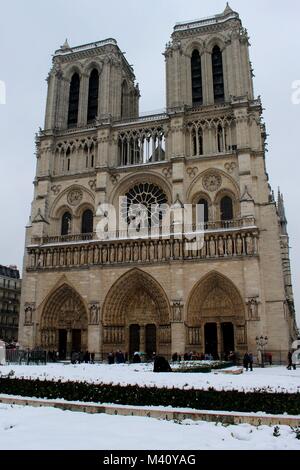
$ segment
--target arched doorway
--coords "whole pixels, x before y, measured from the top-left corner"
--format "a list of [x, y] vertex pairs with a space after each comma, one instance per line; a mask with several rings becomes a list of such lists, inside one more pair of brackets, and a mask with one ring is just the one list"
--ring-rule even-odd
[[41, 336], [41, 345], [45, 350], [59, 352], [59, 356], [62, 360], [71, 356], [72, 351], [79, 352], [87, 349], [87, 341], [88, 319], [86, 309], [80, 295], [72, 288], [65, 284], [53, 293], [47, 301], [43, 310], [41, 321], [41, 326], [40, 330]]
[[138, 269], [134, 269], [123, 276], [112, 286], [106, 298], [103, 309], [103, 354], [120, 349], [128, 353], [130, 357], [137, 351], [144, 352], [147, 356], [151, 357], [154, 352], [161, 354], [170, 355], [171, 349], [171, 337], [170, 308], [168, 300], [163, 290], [157, 281], [148, 274]]
[[[247, 347], [246, 333], [245, 310], [243, 301], [239, 292], [230, 279], [216, 272], [212, 272], [198, 282], [191, 292], [188, 303], [188, 309], [187, 324], [189, 329], [198, 330], [199, 344], [197, 345], [200, 353], [211, 354], [215, 358], [225, 358], [230, 351], [239, 351], [243, 352]], [[191, 345], [187, 345], [188, 350]]]

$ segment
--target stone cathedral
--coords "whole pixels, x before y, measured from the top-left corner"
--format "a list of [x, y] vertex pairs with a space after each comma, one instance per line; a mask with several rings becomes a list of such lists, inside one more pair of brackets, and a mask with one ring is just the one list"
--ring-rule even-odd
[[[243, 355], [246, 351], [256, 353], [256, 336], [268, 336], [267, 350], [272, 352], [274, 360], [284, 357], [297, 334], [289, 257], [289, 240], [282, 193], [275, 198], [266, 173], [266, 132], [262, 117], [262, 101], [254, 96], [253, 71], [249, 56], [249, 38], [238, 14], [227, 5], [225, 11], [209, 18], [177, 24], [164, 53], [166, 65], [166, 110], [158, 114], [139, 115], [140, 92], [133, 70], [114, 38], [71, 48], [67, 42], [53, 55], [53, 65], [48, 77], [48, 90], [44, 130], [40, 129], [36, 141], [37, 166], [31, 215], [26, 233], [19, 341], [25, 347], [37, 347], [58, 351], [61, 359], [69, 358], [72, 351], [91, 351], [103, 357], [109, 352], [119, 349], [131, 355], [136, 351], [167, 355], [189, 352], [224, 357], [231, 350]], [[119, 210], [119, 198], [124, 196], [130, 201], [149, 207], [154, 204], [201, 205], [204, 209], [204, 244], [197, 250], [185, 250], [185, 236], [178, 240], [170, 230], [169, 236], [152, 238], [124, 236], [120, 231], [108, 240], [100, 240], [95, 230], [100, 219], [97, 209], [103, 203], [115, 205], [119, 218], [128, 219], [128, 202]]]

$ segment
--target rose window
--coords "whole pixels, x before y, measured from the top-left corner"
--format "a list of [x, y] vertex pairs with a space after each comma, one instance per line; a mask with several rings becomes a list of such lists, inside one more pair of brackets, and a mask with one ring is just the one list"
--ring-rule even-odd
[[164, 206], [168, 201], [167, 196], [161, 188], [151, 183], [140, 183], [131, 188], [125, 195], [127, 198], [127, 202], [125, 199], [122, 203], [121, 211], [124, 219], [129, 223], [138, 217], [146, 223], [147, 218], [149, 226], [157, 226], [166, 212], [166, 208]]

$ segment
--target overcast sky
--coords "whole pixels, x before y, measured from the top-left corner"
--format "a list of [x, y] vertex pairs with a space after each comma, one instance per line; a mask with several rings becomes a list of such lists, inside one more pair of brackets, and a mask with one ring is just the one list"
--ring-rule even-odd
[[[0, 264], [15, 264], [21, 267], [24, 243], [24, 227], [28, 220], [33, 190], [32, 183], [35, 173], [34, 136], [39, 127], [43, 127], [46, 96], [46, 80], [51, 64], [51, 56], [63, 43], [66, 37], [72, 46], [114, 37], [130, 63], [134, 65], [135, 73], [141, 89], [141, 111], [161, 109], [165, 106], [165, 63], [162, 54], [176, 22], [209, 16], [222, 12], [225, 7], [225, 0], [110, 0], [25, 0], [0, 1], [0, 81], [5, 81], [7, 90], [7, 104], [0, 106], [0, 206], [1, 220], [0, 243]], [[300, 180], [299, 146], [300, 126], [300, 105], [292, 104], [292, 83], [300, 78], [300, 37], [299, 32], [300, 2], [295, 0], [233, 0], [230, 4], [233, 9], [239, 12], [245, 26], [249, 31], [251, 46], [250, 52], [255, 74], [255, 93], [262, 96], [268, 133], [269, 151], [267, 155], [267, 167], [273, 189], [280, 187], [284, 194], [288, 219], [294, 284], [298, 318], [300, 319], [300, 248], [297, 242], [300, 237], [299, 194]]]

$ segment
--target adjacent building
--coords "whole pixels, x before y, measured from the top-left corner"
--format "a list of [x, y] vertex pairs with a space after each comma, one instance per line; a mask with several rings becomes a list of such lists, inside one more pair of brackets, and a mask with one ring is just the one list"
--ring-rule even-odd
[[[44, 128], [37, 136], [37, 166], [30, 224], [27, 228], [20, 321], [20, 342], [27, 347], [41, 346], [48, 350], [59, 350], [61, 358], [78, 349], [103, 353], [119, 349], [132, 354], [135, 350], [168, 355], [192, 351], [222, 356], [233, 350], [243, 355], [246, 351], [256, 352], [256, 336], [268, 336], [268, 350], [272, 352], [274, 361], [285, 356], [297, 334], [289, 257], [289, 241], [282, 193], [276, 201], [266, 171], [266, 131], [262, 116], [262, 102], [254, 95], [252, 66], [249, 56], [249, 37], [238, 14], [227, 5], [224, 12], [210, 18], [177, 24], [164, 53], [166, 64], [166, 110], [160, 114], [139, 117], [140, 91], [132, 67], [113, 38], [72, 48], [67, 42], [54, 55], [52, 68], [48, 77], [48, 93]], [[149, 213], [152, 205], [169, 204], [180, 210], [186, 204], [202, 206], [204, 214], [204, 243], [195, 250], [187, 248], [187, 233], [179, 240], [171, 229], [168, 236], [131, 238], [125, 231], [116, 232], [112, 239], [100, 241], [95, 229], [103, 217], [97, 208], [107, 202], [115, 207], [119, 224], [130, 219], [130, 203], [145, 205]], [[119, 198], [125, 196], [128, 202], [119, 207]]]
[[0, 339], [6, 342], [16, 342], [18, 338], [19, 310], [20, 312], [21, 282], [20, 275], [17, 267], [13, 266], [6, 267], [0, 265]]

